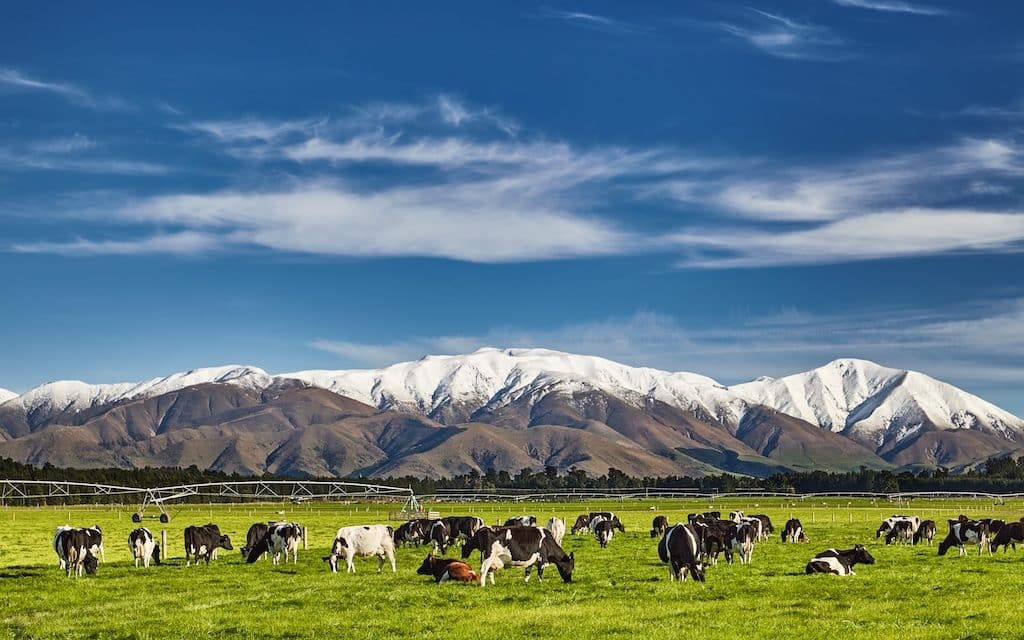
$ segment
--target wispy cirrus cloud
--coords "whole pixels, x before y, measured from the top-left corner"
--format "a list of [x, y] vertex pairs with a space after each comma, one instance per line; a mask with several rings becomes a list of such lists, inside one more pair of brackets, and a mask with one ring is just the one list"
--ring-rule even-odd
[[949, 16], [954, 12], [941, 8], [927, 5], [896, 0], [832, 0], [835, 4], [846, 7], [893, 13], [903, 13], [928, 16]]
[[737, 14], [735, 19], [716, 22], [695, 23], [687, 22], [683, 24], [695, 24], [708, 28], [713, 28], [766, 54], [785, 59], [821, 61], [838, 61], [850, 58], [852, 54], [848, 49], [848, 43], [829, 28], [821, 25], [796, 20], [783, 15], [750, 8], [742, 14]]
[[615, 35], [629, 35], [638, 34], [648, 30], [643, 26], [622, 20], [596, 14], [577, 11], [570, 11], [546, 7], [542, 7], [538, 13], [542, 18], [561, 21], [578, 27], [602, 32]]
[[106, 96], [98, 96], [77, 85], [71, 83], [50, 81], [43, 80], [29, 76], [15, 69], [0, 69], [0, 87], [6, 87], [10, 90], [45, 92], [59, 96], [77, 105], [98, 110], [127, 110], [132, 108], [131, 104], [121, 98]]
[[12, 171], [22, 171], [37, 170], [82, 173], [128, 175], [161, 175], [171, 172], [170, 166], [147, 161], [105, 156], [89, 153], [100, 146], [95, 140], [77, 133], [67, 137], [25, 141], [19, 144], [13, 143], [6, 146], [0, 146], [0, 167]]

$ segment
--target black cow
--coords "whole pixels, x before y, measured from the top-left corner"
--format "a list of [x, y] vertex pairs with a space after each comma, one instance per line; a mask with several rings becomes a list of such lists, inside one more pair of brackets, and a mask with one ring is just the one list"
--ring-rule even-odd
[[483, 519], [475, 516], [450, 516], [441, 519], [448, 525], [449, 535], [449, 545], [453, 544], [460, 540], [465, 541], [472, 537], [478, 529], [484, 525]]
[[480, 550], [483, 556], [482, 568], [479, 574], [481, 586], [485, 586], [486, 578], [490, 573], [492, 585], [494, 581], [493, 571], [508, 566], [524, 568], [524, 575], [526, 582], [530, 579], [532, 568], [536, 565], [539, 580], [543, 578], [543, 570], [549, 564], [554, 564], [564, 582], [571, 582], [575, 564], [574, 553], [567, 554], [554, 540], [549, 532], [539, 527], [503, 527], [499, 528], [483, 527], [463, 546], [462, 556], [465, 560], [475, 550]]
[[621, 532], [625, 532], [625, 529], [618, 517], [613, 512], [592, 512], [588, 515], [592, 526], [593, 525], [593, 521], [596, 516], [600, 516], [611, 522], [613, 526]]
[[771, 534], [775, 531], [769, 516], [763, 514], [751, 515], [750, 518], [757, 518], [761, 523], [761, 539], [767, 540]]
[[654, 538], [665, 533], [669, 527], [668, 518], [662, 515], [657, 515], [652, 522], [652, 529], [650, 533], [651, 538]]
[[435, 520], [432, 524], [427, 536], [427, 538], [433, 546], [435, 552], [439, 552], [444, 555], [451, 543], [451, 531], [449, 525], [443, 520]]
[[406, 522], [399, 526], [395, 531], [393, 535], [394, 542], [396, 545], [412, 544], [419, 545], [426, 537], [426, 532], [430, 529], [425, 529], [421, 519], [414, 519]]
[[993, 519], [983, 518], [978, 521], [984, 523], [988, 526], [989, 537], [993, 537], [998, 534], [999, 530], [1006, 524], [1004, 520], [998, 519]]
[[967, 555], [965, 544], [978, 544], [979, 556], [982, 555], [984, 547], [988, 545], [988, 527], [985, 523], [962, 518], [955, 520], [948, 520], [949, 530], [947, 536], [938, 546], [938, 555], [945, 555], [950, 547], [957, 546], [961, 556]]
[[909, 544], [912, 542], [915, 533], [913, 529], [913, 524], [906, 520], [896, 521], [886, 538], [886, 544], [898, 543]]
[[274, 565], [278, 564], [283, 552], [286, 565], [290, 553], [294, 562], [297, 563], [297, 550], [302, 538], [302, 526], [296, 523], [282, 522], [269, 523], [266, 534], [254, 545], [250, 547], [246, 559], [247, 564], [255, 563], [263, 554], [269, 554]]
[[781, 536], [783, 543], [789, 542], [791, 543], [804, 542], [808, 541], [801, 523], [799, 519], [794, 518], [787, 521]]
[[991, 551], [996, 551], [999, 546], [1003, 546], [1004, 554], [1009, 546], [1016, 550], [1016, 542], [1024, 543], [1024, 523], [1020, 522], [1010, 522], [1005, 525], [996, 533], [991, 542]]
[[706, 519], [702, 517], [690, 527], [696, 533], [698, 540], [698, 551], [706, 563], [717, 565], [719, 554], [724, 552], [727, 562], [732, 564], [732, 548], [730, 543], [735, 533], [736, 524], [728, 520], [714, 519]]
[[147, 528], [143, 527], [134, 530], [129, 534], [128, 543], [130, 551], [133, 556], [136, 569], [141, 561], [145, 567], [149, 567], [151, 560], [158, 565], [160, 564], [160, 547], [155, 541], [150, 531]]
[[582, 532], [590, 530], [590, 516], [586, 514], [582, 514], [577, 517], [575, 522], [570, 529], [572, 534], [576, 534]]
[[537, 526], [537, 520], [536, 516], [530, 515], [524, 515], [522, 516], [517, 516], [507, 519], [503, 526]]
[[913, 541], [915, 545], [924, 540], [930, 545], [932, 544], [937, 531], [937, 527], [934, 520], [926, 520], [921, 522], [921, 524], [918, 529], [914, 534]]
[[[242, 557], [248, 559], [251, 550], [263, 539], [267, 536], [270, 524], [266, 523], [254, 523], [249, 528], [246, 535], [246, 543], [241, 549], [241, 553]], [[262, 553], [268, 553], [269, 548]]]
[[829, 549], [815, 556], [806, 566], [806, 574], [825, 573], [843, 576], [854, 575], [853, 566], [857, 564], [872, 564], [876, 562], [863, 545], [855, 545], [854, 549], [844, 550]]
[[95, 527], [90, 529], [63, 527], [57, 530], [54, 541], [54, 548], [61, 562], [62, 567], [66, 569], [68, 577], [80, 577], [84, 573], [88, 575], [95, 575], [98, 567], [98, 561], [92, 550], [96, 546]]
[[601, 548], [606, 548], [613, 537], [615, 527], [612, 521], [600, 516], [596, 516], [591, 522], [595, 537], [599, 543]]
[[658, 544], [658, 554], [661, 561], [669, 565], [670, 571], [670, 580], [678, 579], [684, 582], [688, 572], [696, 581], [705, 582], [704, 566], [700, 559], [701, 555], [700, 542], [695, 527], [691, 525], [678, 524], [673, 527], [669, 528]]
[[228, 550], [233, 550], [229, 537], [220, 533], [219, 528], [211, 523], [203, 526], [189, 526], [184, 531], [184, 544], [186, 556], [186, 566], [190, 565], [193, 559], [197, 564], [200, 558], [204, 559], [207, 565], [212, 557], [214, 549], [221, 548]]

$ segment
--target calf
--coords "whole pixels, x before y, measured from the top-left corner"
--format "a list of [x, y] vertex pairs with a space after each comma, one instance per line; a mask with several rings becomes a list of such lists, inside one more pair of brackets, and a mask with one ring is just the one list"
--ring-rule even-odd
[[938, 555], [945, 555], [950, 547], [955, 546], [959, 548], [960, 556], [967, 555], [965, 544], [978, 544], [979, 556], [983, 553], [984, 548], [988, 543], [988, 528], [986, 524], [981, 522], [962, 519], [948, 520], [949, 530], [947, 536], [938, 546]]
[[601, 548], [606, 548], [613, 537], [615, 527], [611, 521], [599, 516], [590, 522], [595, 536]]
[[98, 565], [96, 556], [92, 552], [95, 542], [92, 530], [66, 526], [58, 528], [55, 534], [54, 547], [62, 566], [66, 570], [68, 577], [80, 577], [84, 573], [88, 575], [95, 575]]
[[669, 565], [670, 573], [670, 580], [677, 580], [684, 581], [688, 573], [693, 576], [694, 580], [701, 582], [705, 581], [704, 565], [700, 560], [700, 545], [697, 533], [692, 525], [677, 524], [673, 527], [669, 528], [658, 544], [658, 554], [661, 561]]
[[417, 575], [432, 575], [437, 584], [448, 580], [467, 582], [478, 582], [478, 576], [467, 563], [461, 560], [454, 559], [438, 558], [429, 553], [417, 571]]
[[793, 519], [787, 520], [782, 535], [782, 543], [790, 542], [788, 543], [806, 542], [808, 541], [801, 523], [799, 519]]
[[[241, 554], [247, 561], [251, 550], [262, 540], [267, 536], [270, 526], [276, 523], [254, 523], [249, 528], [246, 535], [246, 543], [241, 549]], [[268, 550], [263, 551], [267, 552]]]
[[529, 582], [533, 566], [537, 567], [538, 579], [542, 580], [544, 568], [549, 564], [554, 564], [564, 582], [571, 582], [575, 565], [574, 554], [566, 554], [547, 531], [539, 527], [519, 527], [497, 528], [483, 527], [462, 548], [462, 559], [468, 558], [473, 550], [480, 550], [484, 558], [479, 576], [481, 586], [485, 585], [489, 573], [494, 584], [493, 569], [509, 566], [524, 568], [524, 579]]
[[580, 514], [571, 528], [571, 533], [575, 535], [581, 532], [590, 532], [590, 516], [586, 514]]
[[560, 546], [565, 534], [565, 523], [559, 518], [553, 517], [548, 520], [546, 528], [550, 533], [556, 544]]
[[856, 575], [852, 568], [856, 564], [874, 564], [875, 560], [862, 545], [855, 545], [854, 549], [844, 550], [829, 549], [815, 556], [806, 566], [806, 574], [823, 573], [845, 576]]
[[249, 551], [246, 558], [246, 562], [251, 564], [257, 561], [265, 553], [271, 554], [273, 565], [278, 565], [283, 552], [286, 565], [290, 553], [294, 562], [297, 563], [297, 550], [302, 538], [302, 530], [300, 525], [293, 523], [275, 523], [268, 526], [267, 532]]
[[338, 558], [345, 558], [347, 572], [356, 572], [353, 560], [355, 556], [365, 557], [374, 556], [379, 557], [378, 574], [382, 571], [386, 559], [390, 562], [393, 572], [396, 572], [395, 553], [392, 527], [385, 525], [364, 525], [358, 526], [343, 527], [338, 530], [329, 555], [322, 559], [328, 562], [333, 573], [338, 572]]
[[912, 542], [914, 535], [912, 522], [904, 520], [896, 522], [886, 538], [886, 544], [898, 543], [909, 544]]
[[992, 539], [991, 544], [991, 551], [996, 551], [999, 546], [1003, 546], [1004, 554], [1009, 546], [1016, 550], [1016, 543], [1020, 542], [1024, 543], [1024, 523], [1020, 522], [1010, 522], [999, 529]]
[[913, 542], [915, 545], [923, 540], [927, 542], [927, 544], [931, 545], [936, 534], [937, 529], [935, 521], [931, 520], [926, 520], [922, 522], [913, 536]]
[[227, 550], [233, 550], [229, 537], [221, 534], [219, 528], [211, 523], [203, 526], [189, 526], [184, 531], [184, 545], [186, 556], [186, 566], [190, 565], [193, 560], [198, 564], [201, 557], [208, 566], [215, 548], [223, 548]]
[[537, 526], [537, 517], [530, 515], [524, 515], [522, 516], [515, 516], [508, 519], [504, 524], [504, 526]]
[[669, 527], [668, 518], [662, 515], [657, 515], [652, 522], [652, 528], [649, 537], [654, 538], [659, 536], [663, 536]]
[[134, 558], [134, 565], [137, 569], [141, 560], [144, 567], [149, 567], [151, 559], [156, 565], [160, 565], [160, 546], [155, 541], [150, 531], [147, 528], [143, 527], [134, 530], [129, 534], [128, 541], [129, 548]]

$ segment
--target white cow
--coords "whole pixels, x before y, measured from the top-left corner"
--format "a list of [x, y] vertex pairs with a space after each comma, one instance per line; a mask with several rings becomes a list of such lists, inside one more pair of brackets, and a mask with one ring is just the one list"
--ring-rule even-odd
[[377, 556], [379, 561], [378, 572], [382, 571], [386, 559], [390, 562], [393, 572], [396, 572], [395, 552], [392, 527], [385, 525], [364, 525], [358, 526], [343, 527], [338, 530], [330, 554], [322, 559], [329, 562], [332, 572], [337, 572], [338, 558], [345, 557], [347, 572], [356, 572], [353, 560], [355, 556], [367, 557], [372, 556]]
[[557, 517], [551, 517], [547, 523], [546, 528], [550, 533], [555, 542], [560, 546], [564, 537], [566, 530], [565, 524], [563, 520]]

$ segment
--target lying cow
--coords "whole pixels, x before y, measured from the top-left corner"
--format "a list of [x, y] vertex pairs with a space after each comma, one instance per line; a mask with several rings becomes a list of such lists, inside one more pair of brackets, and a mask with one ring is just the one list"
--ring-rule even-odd
[[[938, 546], [938, 555], [943, 556], [952, 545], [958, 547], [960, 556], [967, 555], [965, 544], [977, 544], [980, 557], [988, 543], [988, 526], [982, 522], [963, 519], [957, 520], [948, 520], [949, 530], [947, 536]], [[991, 547], [988, 552], [991, 554]]]
[[254, 545], [250, 548], [246, 558], [247, 563], [254, 563], [264, 554], [270, 554], [274, 565], [279, 564], [281, 554], [283, 554], [286, 565], [290, 554], [296, 564], [298, 547], [302, 539], [302, 529], [300, 525], [293, 523], [274, 523], [269, 525], [266, 534]]
[[913, 536], [913, 542], [915, 545], [923, 540], [927, 542], [928, 546], [932, 544], [937, 531], [937, 527], [935, 521], [931, 520], [926, 520], [921, 522], [919, 527]]
[[546, 528], [551, 534], [556, 543], [560, 546], [565, 534], [566, 529], [564, 521], [557, 517], [553, 517], [548, 520]]
[[98, 564], [96, 555], [92, 551], [96, 546], [95, 530], [99, 527], [86, 529], [63, 526], [56, 529], [53, 545], [59, 559], [62, 569], [66, 570], [68, 577], [82, 577], [83, 571], [87, 575], [96, 575]]
[[852, 568], [856, 564], [872, 564], [876, 562], [863, 545], [855, 545], [854, 549], [844, 550], [829, 549], [815, 556], [806, 566], [806, 574], [824, 573], [842, 576], [849, 576], [856, 575]]
[[229, 536], [221, 534], [219, 528], [211, 523], [203, 526], [189, 526], [184, 531], [184, 547], [186, 555], [186, 566], [190, 566], [194, 559], [197, 566], [201, 557], [208, 566], [213, 555], [214, 549], [223, 548], [227, 550], [233, 550]]
[[801, 521], [795, 518], [787, 521], [782, 534], [782, 542], [787, 543], [808, 542]]
[[478, 550], [482, 553], [483, 561], [479, 577], [481, 586], [485, 585], [487, 577], [490, 573], [492, 585], [494, 581], [493, 570], [508, 566], [524, 568], [524, 579], [529, 581], [533, 567], [537, 567], [538, 580], [542, 580], [544, 568], [549, 564], [554, 564], [564, 582], [571, 582], [575, 565], [574, 554], [566, 554], [547, 531], [539, 527], [507, 527], [497, 528], [483, 527], [462, 547], [462, 559], [468, 559], [474, 550]]
[[658, 544], [658, 555], [662, 562], [669, 565], [670, 573], [670, 580], [676, 580], [685, 581], [687, 574], [694, 576], [694, 581], [705, 582], [704, 564], [700, 561], [700, 547], [697, 534], [692, 525], [678, 524], [668, 529]]
[[669, 523], [667, 517], [663, 515], [657, 515], [652, 522], [652, 528], [649, 537], [654, 538], [659, 536], [663, 536], [669, 527]]
[[450, 580], [465, 582], [478, 582], [478, 576], [466, 562], [456, 559], [438, 558], [429, 553], [417, 571], [417, 575], [432, 575], [436, 583], [440, 583]]
[[128, 540], [129, 549], [133, 556], [134, 560], [134, 565], [137, 569], [141, 560], [144, 567], [149, 567], [151, 560], [158, 566], [160, 563], [160, 547], [156, 543], [152, 534], [147, 528], [144, 527], [133, 530], [129, 535]]
[[343, 527], [338, 530], [329, 555], [322, 559], [328, 562], [333, 573], [338, 571], [338, 559], [344, 557], [346, 565], [347, 572], [355, 572], [353, 558], [357, 556], [364, 557], [376, 556], [379, 560], [378, 573], [382, 571], [386, 559], [391, 564], [393, 572], [396, 572], [395, 551], [392, 527], [385, 525], [356, 525], [358, 526]]

